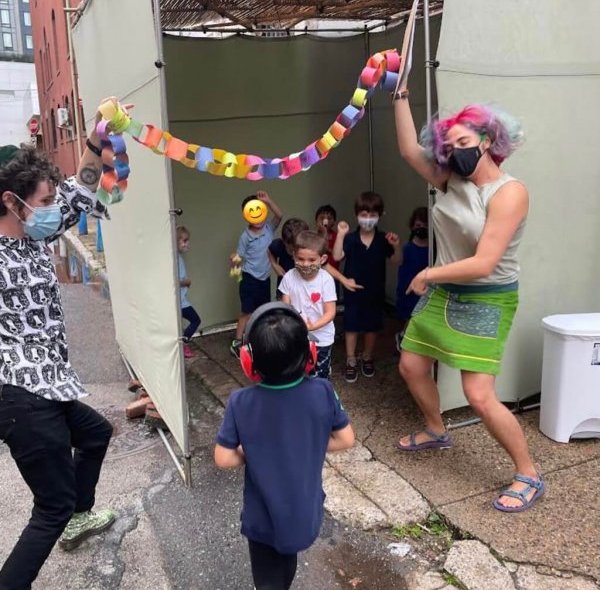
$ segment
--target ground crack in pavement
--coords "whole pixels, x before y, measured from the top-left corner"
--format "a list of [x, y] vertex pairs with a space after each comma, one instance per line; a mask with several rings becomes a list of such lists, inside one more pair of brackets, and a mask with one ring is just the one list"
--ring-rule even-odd
[[85, 577], [90, 587], [98, 587], [108, 590], [117, 590], [120, 586], [125, 570], [125, 561], [122, 556], [123, 543], [127, 536], [138, 528], [140, 516], [146, 512], [146, 506], [148, 501], [161, 491], [173, 480], [174, 469], [167, 469], [147, 490], [137, 490], [130, 506], [118, 514], [117, 519], [112, 527], [100, 537], [93, 537], [82, 546], [89, 549], [91, 544], [95, 552], [93, 565], [86, 568]]

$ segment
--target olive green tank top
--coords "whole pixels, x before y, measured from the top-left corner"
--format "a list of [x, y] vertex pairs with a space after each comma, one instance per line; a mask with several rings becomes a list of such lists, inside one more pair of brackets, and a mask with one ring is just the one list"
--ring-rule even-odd
[[[470, 181], [451, 173], [446, 192], [439, 194], [432, 211], [432, 217], [437, 247], [436, 267], [465, 259], [474, 255], [487, 218], [487, 211], [490, 200], [503, 185], [515, 179], [506, 173], [496, 180], [479, 187]], [[517, 258], [517, 250], [523, 234], [526, 219], [524, 219], [515, 232], [506, 250], [495, 268], [489, 276], [469, 282], [470, 285], [502, 285], [517, 282], [519, 275], [519, 266]]]

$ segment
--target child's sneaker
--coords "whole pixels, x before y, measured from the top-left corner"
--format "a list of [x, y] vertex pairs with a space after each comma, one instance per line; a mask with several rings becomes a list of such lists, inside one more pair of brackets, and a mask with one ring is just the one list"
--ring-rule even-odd
[[231, 344], [230, 347], [230, 351], [232, 355], [238, 359], [240, 358], [240, 349], [242, 345], [242, 341], [238, 339], [234, 339]]
[[115, 521], [115, 514], [112, 510], [106, 509], [97, 512], [89, 511], [73, 514], [63, 533], [58, 542], [59, 546], [65, 551], [69, 551], [75, 548], [88, 537], [99, 534], [109, 528]]
[[353, 383], [357, 381], [358, 377], [358, 373], [356, 364], [352, 364], [347, 362], [345, 369], [345, 380], [349, 383]]
[[196, 355], [195, 353], [189, 344], [184, 344], [183, 347], [184, 358], [186, 359], [190, 359], [195, 357]]
[[369, 359], [370, 360], [362, 360], [361, 365], [361, 371], [363, 375], [364, 376], [368, 378], [374, 377], [375, 373], [375, 369], [373, 360]]

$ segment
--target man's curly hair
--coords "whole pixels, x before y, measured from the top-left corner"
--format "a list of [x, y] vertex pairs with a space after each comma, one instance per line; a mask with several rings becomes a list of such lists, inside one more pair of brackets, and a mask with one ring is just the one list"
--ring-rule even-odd
[[[30, 146], [23, 146], [15, 150], [11, 158], [0, 165], [0, 197], [6, 190], [18, 195], [21, 199], [25, 200], [35, 193], [40, 182], [47, 181], [56, 186], [60, 182], [62, 177], [58, 168], [50, 161], [46, 155]], [[0, 217], [6, 215], [8, 211], [0, 198]], [[22, 204], [18, 203], [21, 209]]]

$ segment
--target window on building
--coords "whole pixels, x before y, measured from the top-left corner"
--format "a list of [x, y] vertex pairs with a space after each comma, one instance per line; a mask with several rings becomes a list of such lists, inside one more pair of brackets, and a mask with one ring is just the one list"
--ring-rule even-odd
[[56, 131], [57, 123], [55, 116], [55, 112], [54, 109], [51, 109], [50, 119], [50, 123], [52, 138], [52, 147], [55, 151], [57, 148], [57, 135]]
[[24, 12], [23, 15], [23, 21], [25, 26], [27, 27], [31, 27], [31, 16], [30, 12]]
[[8, 9], [1, 9], [0, 12], [0, 22], [4, 25], [10, 26], [11, 22], [10, 17], [10, 13]]
[[46, 116], [44, 132], [44, 148], [47, 153], [51, 151], [51, 146], [50, 142], [51, 142], [50, 124], [48, 116]]
[[58, 71], [59, 67], [59, 59], [58, 46], [57, 37], [56, 24], [55, 13], [53, 9], [51, 14], [52, 24], [52, 35], [54, 47], [54, 53], [56, 70]]
[[[71, 93], [71, 108], [73, 117], [72, 121], [73, 137], [75, 137], [78, 130], [75, 126], [75, 115], [77, 114], [78, 118], [79, 118], [78, 125], [81, 134], [81, 127], [84, 123], [83, 124], [84, 120], [82, 116], [82, 112], [81, 105], [76, 105], [73, 90]], [[77, 113], [76, 112], [78, 108]]]
[[13, 47], [13, 43], [12, 34], [10, 33], [3, 33], [3, 45], [5, 49], [12, 49]]
[[82, 101], [79, 98], [79, 116], [81, 124], [80, 127], [80, 135], [85, 135], [85, 118]]
[[66, 130], [66, 138], [69, 142], [72, 140], [74, 135], [73, 131], [74, 129], [74, 125], [73, 118], [71, 110], [71, 105], [69, 101], [69, 97], [65, 95], [64, 100], [64, 105], [67, 110], [69, 119], [70, 125]]
[[41, 85], [42, 89], [46, 89], [46, 80], [45, 65], [43, 59], [43, 55], [41, 49], [39, 51], [39, 66], [41, 74], [41, 80], [42, 84]]
[[49, 72], [47, 68], [46, 59], [46, 53], [47, 37], [45, 28], [44, 26], [43, 33], [43, 56], [42, 67], [44, 71], [45, 84], [45, 88], [48, 86], [49, 82]]
[[33, 40], [31, 35], [26, 35], [25, 38], [25, 43], [26, 49], [32, 50], [33, 48]]

